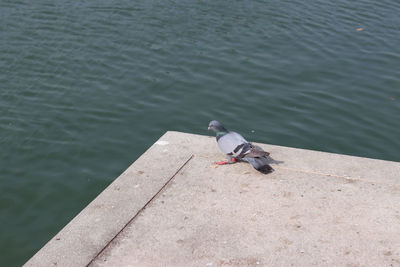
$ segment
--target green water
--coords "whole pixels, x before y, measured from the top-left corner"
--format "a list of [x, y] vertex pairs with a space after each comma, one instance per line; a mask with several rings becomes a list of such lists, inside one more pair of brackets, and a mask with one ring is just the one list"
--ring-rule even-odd
[[25, 262], [168, 129], [206, 135], [210, 119], [216, 119], [253, 141], [396, 161], [400, 160], [400, 4], [397, 0], [321, 1], [79, 1], [36, 0], [1, 1], [0, 6], [0, 242], [1, 266], [18, 266]]

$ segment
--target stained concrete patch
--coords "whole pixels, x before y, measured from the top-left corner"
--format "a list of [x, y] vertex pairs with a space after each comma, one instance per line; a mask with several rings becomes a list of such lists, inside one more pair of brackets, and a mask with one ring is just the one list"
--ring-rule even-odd
[[[27, 266], [47, 266], [56, 261], [59, 266], [80, 266], [88, 264], [92, 266], [322, 266], [400, 266], [400, 163], [260, 144], [273, 157], [272, 164], [276, 171], [267, 175], [259, 173], [248, 164], [244, 163], [222, 166], [217, 166], [213, 163], [224, 158], [215, 143], [215, 138], [174, 132], [168, 132], [137, 161], [28, 262]], [[148, 173], [147, 159], [158, 155], [161, 166]], [[106, 222], [103, 230], [95, 226], [97, 220]], [[90, 247], [86, 249], [85, 239], [89, 239]], [[116, 209], [121, 212], [111, 212]]]

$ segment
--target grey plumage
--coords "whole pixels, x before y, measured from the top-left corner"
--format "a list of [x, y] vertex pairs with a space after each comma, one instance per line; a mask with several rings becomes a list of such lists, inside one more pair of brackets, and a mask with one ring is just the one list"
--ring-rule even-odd
[[238, 156], [243, 149], [243, 146], [237, 150], [235, 152], [235, 150], [238, 146], [239, 145], [247, 143], [247, 141], [239, 134], [235, 132], [229, 132], [221, 136], [217, 141], [218, 145], [222, 152], [226, 154], [232, 153], [234, 157], [235, 156]]
[[266, 157], [253, 157], [255, 158], [249, 157], [245, 157], [241, 159], [245, 161], [246, 161], [252, 165], [255, 169], [265, 174], [269, 173], [273, 171], [273, 169], [268, 163], [268, 161]]
[[209, 124], [208, 130], [211, 130], [215, 132], [218, 145], [222, 152], [226, 154], [228, 158], [228, 163], [233, 163], [232, 158], [240, 161], [244, 161], [249, 163], [256, 169], [261, 172], [265, 174], [272, 172], [273, 168], [269, 165], [267, 157], [269, 153], [264, 151], [261, 147], [252, 144], [244, 139], [241, 135], [237, 133], [232, 131], [228, 131], [222, 124], [217, 121], [213, 120]]

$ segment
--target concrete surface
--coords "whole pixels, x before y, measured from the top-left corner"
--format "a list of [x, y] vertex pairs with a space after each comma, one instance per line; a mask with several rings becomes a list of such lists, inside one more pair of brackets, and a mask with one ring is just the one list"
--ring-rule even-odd
[[266, 175], [259, 173], [246, 163], [239, 163], [232, 165], [216, 166], [214, 162], [225, 158], [216, 145], [215, 138], [176, 132], [168, 132], [145, 153], [33, 257], [27, 262], [26, 266], [243, 266], [400, 266], [400, 163], [277, 146], [258, 144], [271, 154], [274, 173]]

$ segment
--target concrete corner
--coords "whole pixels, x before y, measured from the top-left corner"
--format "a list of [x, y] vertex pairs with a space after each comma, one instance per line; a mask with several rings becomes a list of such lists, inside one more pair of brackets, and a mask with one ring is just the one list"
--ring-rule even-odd
[[[262, 144], [258, 144], [272, 155], [271, 165], [276, 169], [274, 173], [266, 175], [259, 173], [246, 163], [218, 166], [213, 163], [224, 158], [216, 145], [215, 138], [176, 132], [167, 132], [148, 150], [33, 257], [27, 262], [26, 266], [220, 266], [400, 266], [400, 163]], [[160, 162], [156, 166], [150, 162]]]

